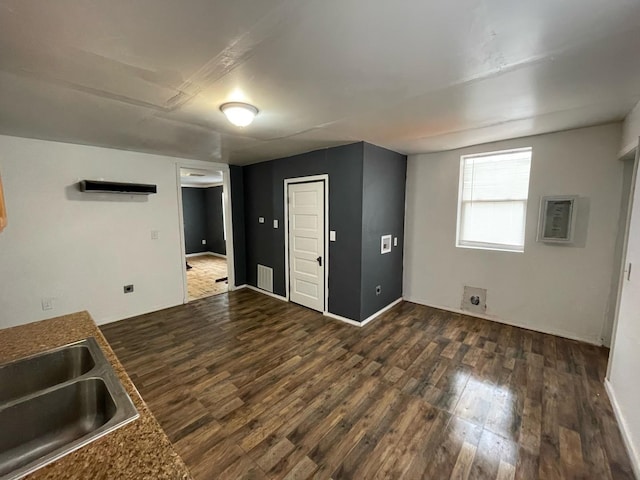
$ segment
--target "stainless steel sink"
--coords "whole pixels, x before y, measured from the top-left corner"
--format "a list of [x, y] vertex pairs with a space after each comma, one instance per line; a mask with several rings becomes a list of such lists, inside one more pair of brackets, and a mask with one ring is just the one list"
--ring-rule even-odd
[[88, 339], [0, 366], [0, 479], [4, 480], [20, 478], [49, 463], [97, 439], [135, 419], [139, 416], [132, 402], [94, 338]]
[[80, 376], [92, 369], [96, 365], [88, 347], [84, 345], [71, 345], [15, 361], [0, 367], [0, 403], [4, 403], [27, 395]]

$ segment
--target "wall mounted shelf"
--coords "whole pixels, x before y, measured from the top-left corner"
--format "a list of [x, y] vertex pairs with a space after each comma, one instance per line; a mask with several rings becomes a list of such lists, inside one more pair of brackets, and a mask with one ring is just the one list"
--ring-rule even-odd
[[127, 183], [92, 180], [81, 180], [79, 184], [80, 191], [87, 193], [108, 193], [119, 194], [142, 195], [157, 194], [157, 186], [152, 184]]

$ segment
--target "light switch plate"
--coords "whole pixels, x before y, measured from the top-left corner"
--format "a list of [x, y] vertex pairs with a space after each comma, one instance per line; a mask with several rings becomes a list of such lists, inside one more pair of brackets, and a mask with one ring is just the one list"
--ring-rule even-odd
[[329, 234], [329, 239], [331, 242], [335, 242], [336, 240], [336, 231], [330, 231]]

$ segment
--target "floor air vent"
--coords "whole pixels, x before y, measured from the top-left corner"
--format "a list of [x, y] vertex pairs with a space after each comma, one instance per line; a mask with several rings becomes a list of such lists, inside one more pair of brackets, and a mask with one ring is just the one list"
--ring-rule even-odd
[[266, 291], [273, 293], [273, 270], [272, 268], [257, 264], [257, 287]]

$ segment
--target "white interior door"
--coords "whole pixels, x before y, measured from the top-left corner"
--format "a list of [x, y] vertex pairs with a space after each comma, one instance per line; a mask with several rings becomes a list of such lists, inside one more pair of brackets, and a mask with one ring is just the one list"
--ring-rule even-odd
[[640, 416], [638, 405], [638, 400], [640, 396], [640, 384], [637, 380], [637, 372], [640, 365], [640, 323], [639, 319], [640, 305], [640, 179], [638, 175], [638, 157], [636, 157], [634, 194], [632, 204], [631, 216], [629, 224], [624, 271], [618, 308], [618, 313], [610, 359], [608, 378], [616, 407], [623, 431], [630, 443], [631, 450], [630, 454], [636, 456], [636, 462], [640, 466]]
[[289, 184], [288, 188], [289, 270], [289, 297], [291, 301], [318, 311], [324, 311], [325, 288], [325, 238], [324, 211], [325, 205], [323, 180], [314, 182]]

